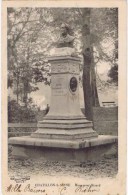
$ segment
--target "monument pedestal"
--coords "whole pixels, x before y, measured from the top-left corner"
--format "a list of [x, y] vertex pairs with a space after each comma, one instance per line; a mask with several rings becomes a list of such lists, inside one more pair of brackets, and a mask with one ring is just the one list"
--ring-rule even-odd
[[49, 160], [74, 160], [85, 161], [89, 159], [100, 157], [104, 153], [108, 151], [117, 141], [117, 137], [113, 136], [99, 136], [94, 129], [93, 131], [93, 125], [91, 121], [88, 121], [81, 111], [79, 101], [79, 68], [80, 60], [78, 57], [74, 57], [68, 55], [64, 56], [54, 56], [49, 58], [49, 62], [51, 63], [51, 100], [50, 109], [47, 115], [43, 120], [38, 122], [38, 127], [37, 131], [28, 136], [10, 138], [9, 142], [13, 147], [13, 155], [17, 157], [30, 157], [34, 158], [38, 157], [42, 157]]
[[44, 120], [38, 122], [38, 130], [30, 136], [36, 138], [52, 139], [65, 140], [73, 140], [91, 138], [97, 137], [99, 135], [92, 129], [93, 125], [92, 122], [87, 120], [81, 111], [79, 101], [79, 72], [80, 60], [78, 57], [66, 56], [56, 56], [48, 58], [50, 63], [51, 63], [51, 101], [50, 110], [46, 117], [44, 117]]

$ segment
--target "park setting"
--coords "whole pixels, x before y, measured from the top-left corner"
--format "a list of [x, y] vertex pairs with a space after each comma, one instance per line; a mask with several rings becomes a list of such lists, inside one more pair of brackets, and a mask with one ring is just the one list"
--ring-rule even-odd
[[10, 177], [14, 176], [31, 175], [53, 175], [60, 176], [71, 175], [75, 177], [90, 179], [97, 177], [107, 177], [111, 178], [116, 177], [118, 170], [118, 8], [52, 8], [25, 7], [19, 8], [9, 7], [7, 10], [7, 35], [8, 97], [8, 169]]

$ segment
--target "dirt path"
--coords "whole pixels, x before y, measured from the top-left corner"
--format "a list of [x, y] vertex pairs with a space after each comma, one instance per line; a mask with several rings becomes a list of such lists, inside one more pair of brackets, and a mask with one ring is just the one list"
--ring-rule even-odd
[[44, 161], [40, 159], [39, 160], [35, 159], [36, 160], [31, 159], [27, 160], [16, 160], [10, 156], [9, 157], [9, 175], [12, 176], [17, 176], [21, 177], [24, 175], [28, 176], [37, 175], [39, 174], [43, 176], [45, 175], [62, 176], [67, 176], [69, 175], [75, 177], [92, 179], [97, 178], [103, 178], [107, 177], [111, 178], [115, 177], [118, 171], [118, 159], [116, 155], [113, 155], [104, 157], [100, 160], [94, 162], [90, 161], [85, 162], [87, 163], [73, 162], [58, 162]]

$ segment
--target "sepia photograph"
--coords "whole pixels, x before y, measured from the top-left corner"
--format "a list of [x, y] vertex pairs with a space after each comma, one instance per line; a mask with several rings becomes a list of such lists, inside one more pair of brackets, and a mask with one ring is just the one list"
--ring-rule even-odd
[[[119, 76], [121, 73], [119, 67], [119, 53], [119, 6], [94, 7], [88, 6], [66, 6], [62, 7], [58, 6], [36, 6], [36, 1], [34, 5], [14, 6], [10, 5], [6, 7], [6, 39], [7, 49], [6, 54], [7, 67], [6, 71], [7, 93], [7, 108], [6, 112], [7, 118], [7, 168], [6, 166], [9, 181], [6, 187], [6, 192], [11, 194], [15, 193], [20, 194], [26, 193], [37, 194], [44, 194], [69, 195], [70, 182], [67, 182], [70, 176], [74, 182], [74, 194], [78, 195], [91, 193], [98, 194], [102, 188], [100, 182], [91, 182], [94, 180], [103, 179], [112, 181], [118, 180], [119, 168], [120, 135], [119, 130], [119, 111], [118, 107], [119, 103]], [[53, 179], [67, 177], [67, 180], [63, 180], [59, 183]], [[32, 185], [31, 184], [31, 178], [41, 178]], [[47, 192], [49, 186], [51, 190], [58, 186], [58, 191]], [[47, 176], [51, 178], [48, 182], [42, 179]], [[77, 182], [79, 179], [86, 182], [81, 184]], [[111, 195], [117, 195], [116, 192]]]
[[[118, 132], [118, 99], [117, 95], [118, 91], [118, 8], [14, 8], [12, 7], [7, 9], [8, 18], [8, 109], [9, 162], [9, 172], [13, 174], [18, 171], [22, 174], [25, 170], [29, 174], [34, 174], [40, 172], [40, 174], [71, 174], [78, 177], [115, 177], [118, 170], [117, 140]], [[38, 164], [34, 167], [32, 157], [38, 159]], [[23, 160], [16, 160], [14, 156], [26, 158]], [[68, 164], [63, 161], [74, 161]], [[106, 155], [107, 151], [112, 154]], [[103, 156], [100, 161], [99, 156]], [[45, 160], [42, 166], [43, 159]]]

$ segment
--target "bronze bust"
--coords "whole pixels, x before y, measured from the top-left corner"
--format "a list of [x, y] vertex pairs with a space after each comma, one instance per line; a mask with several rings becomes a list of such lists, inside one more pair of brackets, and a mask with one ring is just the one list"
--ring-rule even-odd
[[70, 27], [66, 24], [62, 24], [61, 27], [61, 33], [59, 38], [57, 42], [57, 46], [58, 48], [63, 47], [69, 47], [73, 48], [74, 37], [71, 35], [71, 31]]

